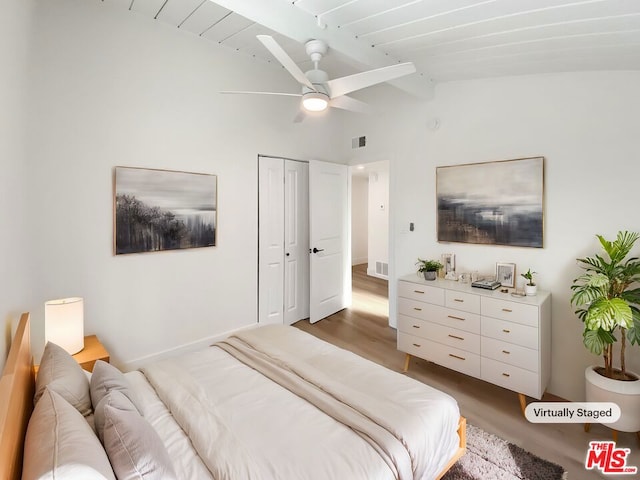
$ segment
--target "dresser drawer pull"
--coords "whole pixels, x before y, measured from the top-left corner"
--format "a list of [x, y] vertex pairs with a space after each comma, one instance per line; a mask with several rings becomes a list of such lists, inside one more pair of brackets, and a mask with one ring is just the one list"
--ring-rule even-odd
[[417, 307], [413, 307], [414, 310], [417, 311], [422, 311], [422, 308]]
[[462, 299], [455, 298], [454, 301], [457, 302], [464, 303], [464, 300]]
[[510, 313], [512, 312], [512, 309], [504, 308], [502, 308], [502, 311]]
[[449, 354], [449, 356], [460, 360], [466, 360], [466, 358], [456, 355], [452, 354]]
[[448, 337], [459, 340], [464, 340], [464, 338], [462, 337], [457, 336], [449, 334]]
[[419, 329], [422, 328], [418, 325], [413, 325], [412, 324], [413, 328]]
[[464, 321], [465, 321], [465, 318], [460, 317], [451, 315], [448, 315], [448, 318]]
[[502, 373], [503, 376], [506, 377], [510, 377], [510, 374], [506, 373]]
[[507, 354], [507, 355], [510, 354], [510, 351], [502, 350], [502, 353]]
[[510, 330], [506, 329], [501, 330], [505, 333], [510, 333]]
[[413, 343], [413, 346], [418, 347], [418, 348], [422, 346], [419, 344]]
[[414, 290], [414, 293], [422, 294], [426, 293], [424, 291], [416, 290]]

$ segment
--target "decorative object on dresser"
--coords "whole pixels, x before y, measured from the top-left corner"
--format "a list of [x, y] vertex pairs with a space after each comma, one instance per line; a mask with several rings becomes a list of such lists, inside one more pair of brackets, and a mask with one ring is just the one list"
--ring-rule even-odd
[[516, 267], [515, 263], [505, 263], [498, 262], [496, 265], [496, 281], [500, 282], [501, 286], [512, 288], [515, 286], [515, 269]]
[[544, 157], [534, 157], [521, 159], [436, 167], [437, 210], [437, 240], [441, 242], [453, 242], [518, 246], [543, 248], [543, 221]]
[[416, 279], [412, 274], [399, 279], [398, 290], [398, 349], [406, 353], [404, 370], [408, 370], [410, 355], [416, 356], [449, 368], [517, 392], [523, 413], [526, 406], [526, 395], [540, 400], [550, 379], [551, 314], [551, 294], [540, 291], [536, 297], [512, 297], [498, 291], [473, 288], [469, 285], [439, 280], [428, 282]]
[[215, 246], [217, 225], [217, 175], [127, 167], [115, 167], [114, 176], [114, 251], [116, 255], [121, 254]]
[[441, 255], [441, 263], [443, 264], [442, 273], [442, 277], [449, 279], [455, 279], [455, 254], [451, 253], [446, 253]]
[[[640, 279], [640, 260], [635, 257], [627, 258], [636, 241], [640, 238], [637, 232], [619, 231], [615, 241], [609, 241], [600, 235], [596, 235], [605, 254], [597, 254], [592, 257], [578, 258], [578, 262], [585, 272], [573, 281], [571, 304], [577, 307], [576, 314], [584, 324], [583, 343], [590, 352], [603, 356], [604, 366], [590, 366], [585, 370], [586, 388], [586, 400], [597, 402], [614, 402], [620, 406], [621, 416], [619, 420], [606, 425], [614, 431], [614, 439], [617, 431], [640, 432], [640, 380], [638, 375], [627, 370], [625, 364], [625, 353], [627, 340], [632, 344], [640, 344], [640, 288], [636, 287]], [[619, 368], [614, 367], [614, 356], [613, 347], [617, 339], [615, 335], [618, 329], [621, 342]], [[589, 424], [585, 424], [585, 431], [589, 431]]]
[[535, 296], [537, 293], [537, 286], [532, 276], [537, 272], [532, 272], [529, 268], [527, 272], [521, 274], [521, 276], [527, 280], [524, 286], [525, 295], [530, 296]]
[[423, 273], [425, 280], [435, 280], [439, 269], [443, 268], [443, 264], [435, 260], [423, 260], [419, 258], [416, 264], [418, 267], [418, 272]]

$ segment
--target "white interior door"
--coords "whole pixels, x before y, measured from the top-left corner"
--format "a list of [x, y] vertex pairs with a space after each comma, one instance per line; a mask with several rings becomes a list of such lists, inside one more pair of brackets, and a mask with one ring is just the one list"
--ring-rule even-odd
[[309, 167], [310, 255], [310, 322], [313, 323], [342, 309], [351, 305], [351, 276], [350, 233], [349, 224], [350, 212], [349, 179], [348, 166], [316, 161], [310, 161]]
[[308, 163], [289, 160], [284, 160], [284, 257], [284, 323], [290, 325], [299, 320], [309, 317], [309, 191]]
[[284, 192], [284, 163], [282, 159], [261, 157], [258, 164], [259, 176], [259, 292], [259, 316], [258, 321], [262, 324], [275, 323], [282, 324], [284, 320], [283, 310], [284, 286]]

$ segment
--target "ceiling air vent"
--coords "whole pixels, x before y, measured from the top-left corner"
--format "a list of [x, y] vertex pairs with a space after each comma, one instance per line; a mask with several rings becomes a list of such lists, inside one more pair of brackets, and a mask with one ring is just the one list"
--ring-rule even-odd
[[354, 149], [361, 148], [366, 146], [366, 136], [359, 136], [361, 137], [356, 137], [352, 138], [352, 149]]

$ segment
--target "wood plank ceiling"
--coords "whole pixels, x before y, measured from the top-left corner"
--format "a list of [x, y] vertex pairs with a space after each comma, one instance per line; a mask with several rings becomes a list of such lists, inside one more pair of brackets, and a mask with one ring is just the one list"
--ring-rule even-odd
[[613, 70], [640, 70], [640, 0], [213, 0], [103, 0], [105, 4], [111, 4], [171, 25], [265, 62], [280, 66], [254, 37], [258, 34], [269, 34], [275, 38], [304, 71], [312, 66], [304, 50], [305, 39], [320, 38], [327, 40], [331, 50], [322, 63], [322, 67], [335, 77], [403, 61], [414, 61], [419, 73], [391, 83], [415, 95], [428, 97], [434, 83], [439, 82], [499, 76], [576, 71]]

